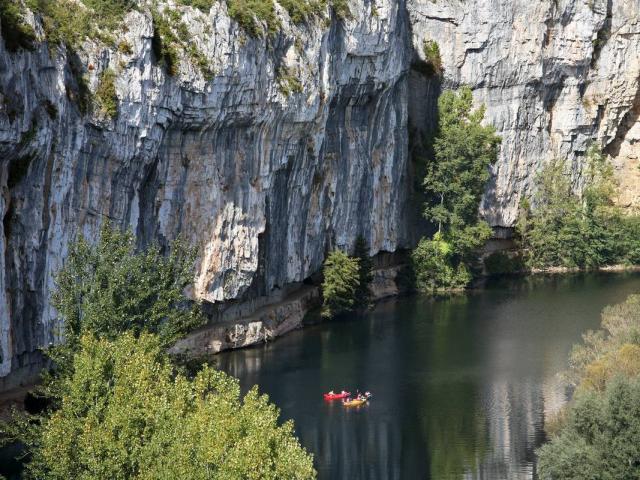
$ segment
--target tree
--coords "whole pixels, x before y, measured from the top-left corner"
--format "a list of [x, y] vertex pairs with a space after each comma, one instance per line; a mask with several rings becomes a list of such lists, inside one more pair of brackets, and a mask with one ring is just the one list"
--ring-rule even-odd
[[369, 246], [364, 237], [358, 236], [355, 243], [354, 252], [354, 257], [358, 260], [359, 264], [358, 273], [359, 283], [355, 293], [354, 305], [358, 308], [363, 309], [367, 309], [371, 302], [371, 292], [369, 286], [373, 278], [372, 273], [373, 264], [369, 252]]
[[583, 335], [583, 344], [575, 346], [571, 354], [568, 378], [575, 389], [573, 402], [568, 404], [561, 417], [552, 422], [555, 428], [550, 441], [538, 450], [540, 479], [544, 480], [559, 479], [637, 479], [640, 468], [640, 295], [631, 295], [621, 304], [605, 308], [602, 315], [602, 328], [596, 332], [590, 331]]
[[602, 480], [607, 479], [614, 480], [637, 479], [640, 468], [640, 379], [618, 376], [608, 386], [603, 395], [590, 391], [580, 394], [570, 412], [568, 422], [559, 435], [538, 450], [539, 461], [538, 466], [540, 480]]
[[467, 267], [461, 262], [454, 266], [452, 260], [453, 252], [452, 245], [441, 237], [441, 233], [436, 233], [432, 239], [422, 238], [412, 254], [412, 262], [420, 267], [416, 269], [416, 287], [421, 291], [430, 293], [463, 289], [471, 279], [471, 275]]
[[63, 479], [72, 478], [96, 479], [219, 478], [315, 478], [312, 459], [299, 445], [290, 422], [278, 427], [278, 410], [254, 389], [241, 400], [238, 381], [206, 366], [192, 378], [175, 371], [165, 350], [168, 345], [205, 319], [199, 309], [185, 298], [183, 291], [192, 279], [193, 253], [179, 242], [173, 244], [170, 255], [163, 257], [156, 246], [144, 252], [136, 252], [131, 234], [118, 232], [105, 225], [97, 245], [91, 246], [82, 238], [73, 244], [66, 264], [57, 277], [58, 288], [53, 301], [64, 323], [64, 344], [49, 351], [55, 363], [55, 370], [46, 380], [42, 393], [51, 401], [46, 411], [39, 414], [15, 413], [11, 423], [0, 425], [4, 442], [19, 441], [24, 445], [29, 459], [26, 467], [31, 478]]
[[639, 221], [637, 216], [625, 215], [622, 210], [614, 201], [617, 186], [614, 179], [612, 166], [596, 146], [591, 146], [587, 152], [587, 162], [581, 185], [573, 185], [566, 160], [554, 159], [543, 168], [536, 178], [534, 195], [530, 204], [527, 200], [521, 210], [516, 228], [527, 264], [530, 268], [569, 267], [591, 268], [618, 263], [634, 263], [640, 261]]
[[156, 245], [144, 251], [136, 251], [134, 239], [130, 232], [123, 233], [114, 229], [107, 223], [102, 227], [99, 240], [95, 245], [91, 245], [82, 237], [72, 244], [65, 264], [56, 277], [57, 289], [52, 297], [52, 303], [58, 313], [58, 322], [63, 325], [63, 343], [48, 352], [60, 370], [72, 361], [80, 337], [89, 332], [101, 338], [112, 339], [124, 332], [130, 331], [136, 334], [143, 332], [157, 333], [162, 344], [167, 346], [185, 334], [206, 321], [198, 305], [191, 302], [184, 296], [184, 289], [193, 282], [194, 252], [179, 241], [173, 243], [168, 256], [163, 256]]
[[350, 257], [345, 253], [339, 250], [332, 251], [325, 261], [323, 269], [324, 280], [322, 285], [323, 299], [323, 306], [322, 315], [325, 317], [332, 317], [353, 309], [355, 302], [355, 294], [360, 284], [359, 277], [360, 276], [358, 259]]
[[453, 230], [469, 225], [474, 225], [478, 220], [478, 206], [486, 184], [490, 177], [489, 166], [496, 162], [500, 140], [493, 127], [482, 125], [485, 111], [484, 106], [472, 111], [473, 101], [470, 87], [461, 87], [458, 92], [446, 91], [438, 99], [438, 130], [434, 143], [434, 157], [427, 167], [427, 173], [423, 184], [429, 198], [425, 207], [425, 217], [438, 225], [438, 231], [442, 232], [443, 227], [448, 227]]
[[316, 478], [311, 456], [302, 448], [295, 437], [291, 420], [278, 426], [279, 410], [254, 388], [242, 399], [238, 380], [206, 366], [192, 379], [175, 373], [158, 336], [145, 333], [136, 336], [128, 331], [115, 340], [103, 339], [87, 334], [80, 338], [72, 375], [64, 379], [61, 407], [42, 423], [41, 445], [33, 453], [28, 468], [29, 477], [65, 480], [73, 478], [92, 479], [137, 479], [186, 478], [191, 479], [232, 478], [261, 479], [267, 478], [290, 479], [305, 479]]
[[583, 342], [573, 347], [570, 358], [568, 377], [572, 385], [580, 389], [588, 389], [603, 390], [608, 380], [618, 374], [622, 373], [628, 376], [636, 371], [640, 372], [640, 295], [635, 294], [629, 296], [623, 303], [606, 307], [602, 313], [602, 328], [596, 331], [588, 331], [583, 336]]
[[434, 156], [427, 166], [427, 172], [423, 183], [427, 197], [424, 216], [439, 227], [437, 233], [432, 240], [423, 239], [412, 256], [418, 288], [429, 291], [463, 288], [471, 279], [470, 268], [476, 252], [491, 236], [491, 229], [485, 221], [479, 219], [478, 208], [486, 184], [490, 176], [489, 167], [496, 161], [500, 140], [492, 126], [483, 126], [484, 106], [474, 110], [471, 89], [463, 86], [458, 92], [448, 91], [441, 95], [438, 102], [439, 114], [438, 128], [433, 145]]

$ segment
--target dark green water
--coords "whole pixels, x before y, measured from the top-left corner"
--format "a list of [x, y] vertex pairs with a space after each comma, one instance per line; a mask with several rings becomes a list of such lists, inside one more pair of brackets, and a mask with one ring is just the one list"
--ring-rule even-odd
[[[566, 367], [568, 353], [583, 331], [598, 326], [601, 308], [623, 300], [629, 293], [640, 292], [640, 275], [590, 274], [586, 275], [505, 280], [469, 294], [442, 301], [411, 297], [381, 303], [371, 314], [313, 326], [291, 334], [264, 347], [229, 352], [216, 357], [221, 368], [240, 378], [244, 389], [255, 383], [281, 407], [283, 419], [293, 419], [302, 444], [313, 452], [320, 479], [535, 479], [535, 449], [544, 439], [544, 421], [567, 400], [567, 394], [557, 374]], [[322, 392], [343, 389], [369, 390], [375, 395], [369, 405], [356, 411], [322, 401]]]

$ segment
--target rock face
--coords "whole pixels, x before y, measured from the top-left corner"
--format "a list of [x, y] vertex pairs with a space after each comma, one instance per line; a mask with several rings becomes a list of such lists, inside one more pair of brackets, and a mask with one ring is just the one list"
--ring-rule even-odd
[[[302, 26], [292, 25], [281, 7], [282, 32], [266, 40], [251, 38], [228, 16], [223, 1], [206, 14], [187, 7], [179, 9], [193, 39], [216, 73], [209, 81], [184, 58], [173, 78], [153, 60], [151, 15], [139, 12], [129, 14], [116, 38], [132, 46], [124, 51], [87, 41], [76, 55], [41, 44], [33, 51], [8, 52], [0, 45], [0, 235], [0, 377], [33, 366], [37, 348], [55, 341], [60, 333], [55, 314], [47, 303], [55, 273], [65, 261], [67, 243], [81, 233], [93, 240], [104, 220], [135, 232], [141, 247], [155, 241], [163, 245], [181, 234], [199, 249], [194, 295], [214, 303], [266, 297], [317, 272], [329, 248], [351, 248], [358, 234], [369, 240], [372, 254], [413, 246], [417, 235], [410, 146], [434, 124], [438, 89], [470, 84], [477, 102], [487, 105], [487, 118], [504, 138], [500, 157], [481, 209], [494, 226], [512, 226], [520, 198], [530, 191], [536, 168], [555, 155], [571, 159], [573, 179], [579, 184], [586, 146], [593, 139], [602, 145], [626, 180], [623, 203], [636, 206], [638, 184], [628, 180], [638, 161], [639, 67], [640, 25], [636, 0], [545, 0], [539, 3], [521, 0], [363, 0], [350, 2], [351, 19], [316, 19]], [[119, 114], [114, 120], [97, 112], [83, 116], [77, 108], [77, 84], [71, 64], [85, 71], [93, 92], [106, 68], [115, 70]], [[438, 42], [444, 68], [442, 80], [420, 73], [425, 39]]]
[[637, 177], [639, 128], [636, 121], [640, 112], [640, 90], [638, 81], [640, 74], [640, 7], [635, 0], [558, 0], [535, 2], [520, 0], [488, 0], [454, 1], [408, 0], [408, 7], [416, 50], [426, 40], [434, 40], [439, 44], [445, 70], [445, 87], [467, 84], [474, 88], [474, 100], [487, 106], [486, 120], [496, 127], [503, 140], [500, 158], [494, 170], [494, 178], [485, 195], [482, 210], [491, 224], [498, 226], [511, 226], [515, 222], [519, 200], [530, 192], [537, 168], [552, 157], [568, 158], [572, 166], [571, 173], [574, 182], [579, 186], [586, 149], [593, 140], [612, 158], [621, 178], [622, 193], [621, 202], [637, 208], [640, 183], [628, 180], [627, 170]]

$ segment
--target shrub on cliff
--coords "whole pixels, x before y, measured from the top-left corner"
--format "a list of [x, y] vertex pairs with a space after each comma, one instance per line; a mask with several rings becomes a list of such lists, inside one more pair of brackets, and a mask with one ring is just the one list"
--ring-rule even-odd
[[114, 70], [108, 69], [102, 73], [95, 95], [96, 100], [101, 112], [111, 118], [117, 117], [118, 111], [118, 100], [115, 85], [116, 76]]
[[33, 29], [25, 20], [19, 4], [8, 0], [2, 0], [0, 3], [0, 25], [2, 36], [6, 47], [9, 52], [15, 52], [20, 49], [31, 49], [36, 39]]
[[484, 114], [483, 106], [474, 110], [471, 89], [464, 87], [457, 92], [449, 91], [443, 93], [438, 102], [438, 129], [433, 144], [434, 155], [427, 167], [427, 172], [423, 183], [427, 199], [423, 215], [438, 227], [438, 235], [431, 240], [424, 239], [412, 257], [418, 288], [429, 291], [461, 288], [471, 280], [470, 265], [475, 259], [475, 253], [491, 235], [491, 230], [487, 223], [479, 218], [478, 211], [480, 201], [490, 175], [489, 168], [496, 160], [500, 141], [493, 127], [482, 125]]
[[433, 40], [429, 40], [425, 39], [423, 43], [423, 53], [425, 57], [425, 61], [428, 68], [428, 73], [431, 75], [441, 75], [444, 69], [443, 69], [439, 46], [438, 43]]
[[279, 410], [254, 388], [243, 399], [237, 380], [206, 366], [191, 379], [175, 372], [157, 336], [144, 333], [137, 338], [131, 333], [126, 333], [115, 340], [99, 339], [87, 334], [79, 340], [79, 350], [75, 357], [73, 374], [64, 380], [60, 408], [41, 424], [41, 444], [33, 452], [28, 468], [30, 478], [57, 480], [78, 479], [154, 479], [165, 478], [204, 479], [208, 478], [299, 479], [316, 478], [311, 456], [303, 449], [294, 435], [292, 421], [278, 425]]
[[350, 257], [345, 253], [338, 250], [331, 252], [325, 261], [323, 269], [324, 280], [322, 284], [323, 300], [322, 316], [327, 317], [332, 317], [353, 309], [355, 304], [355, 298], [356, 292], [360, 284], [359, 275], [360, 275], [358, 259]]

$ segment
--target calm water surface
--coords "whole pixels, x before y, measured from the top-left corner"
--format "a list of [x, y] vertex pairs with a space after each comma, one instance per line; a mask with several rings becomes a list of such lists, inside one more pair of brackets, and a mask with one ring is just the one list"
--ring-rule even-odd
[[[240, 378], [244, 389], [256, 383], [282, 410], [282, 418], [294, 420], [301, 443], [313, 453], [320, 479], [535, 479], [535, 449], [544, 439], [544, 421], [567, 401], [567, 393], [557, 374], [566, 367], [567, 355], [584, 330], [597, 327], [602, 307], [621, 301], [630, 293], [640, 292], [640, 275], [591, 274], [501, 281], [467, 295], [444, 300], [410, 297], [381, 303], [370, 314], [312, 326], [293, 333], [266, 346], [217, 355], [218, 366]], [[367, 407], [353, 410], [322, 401], [322, 392], [344, 389], [370, 390], [375, 396]]]

